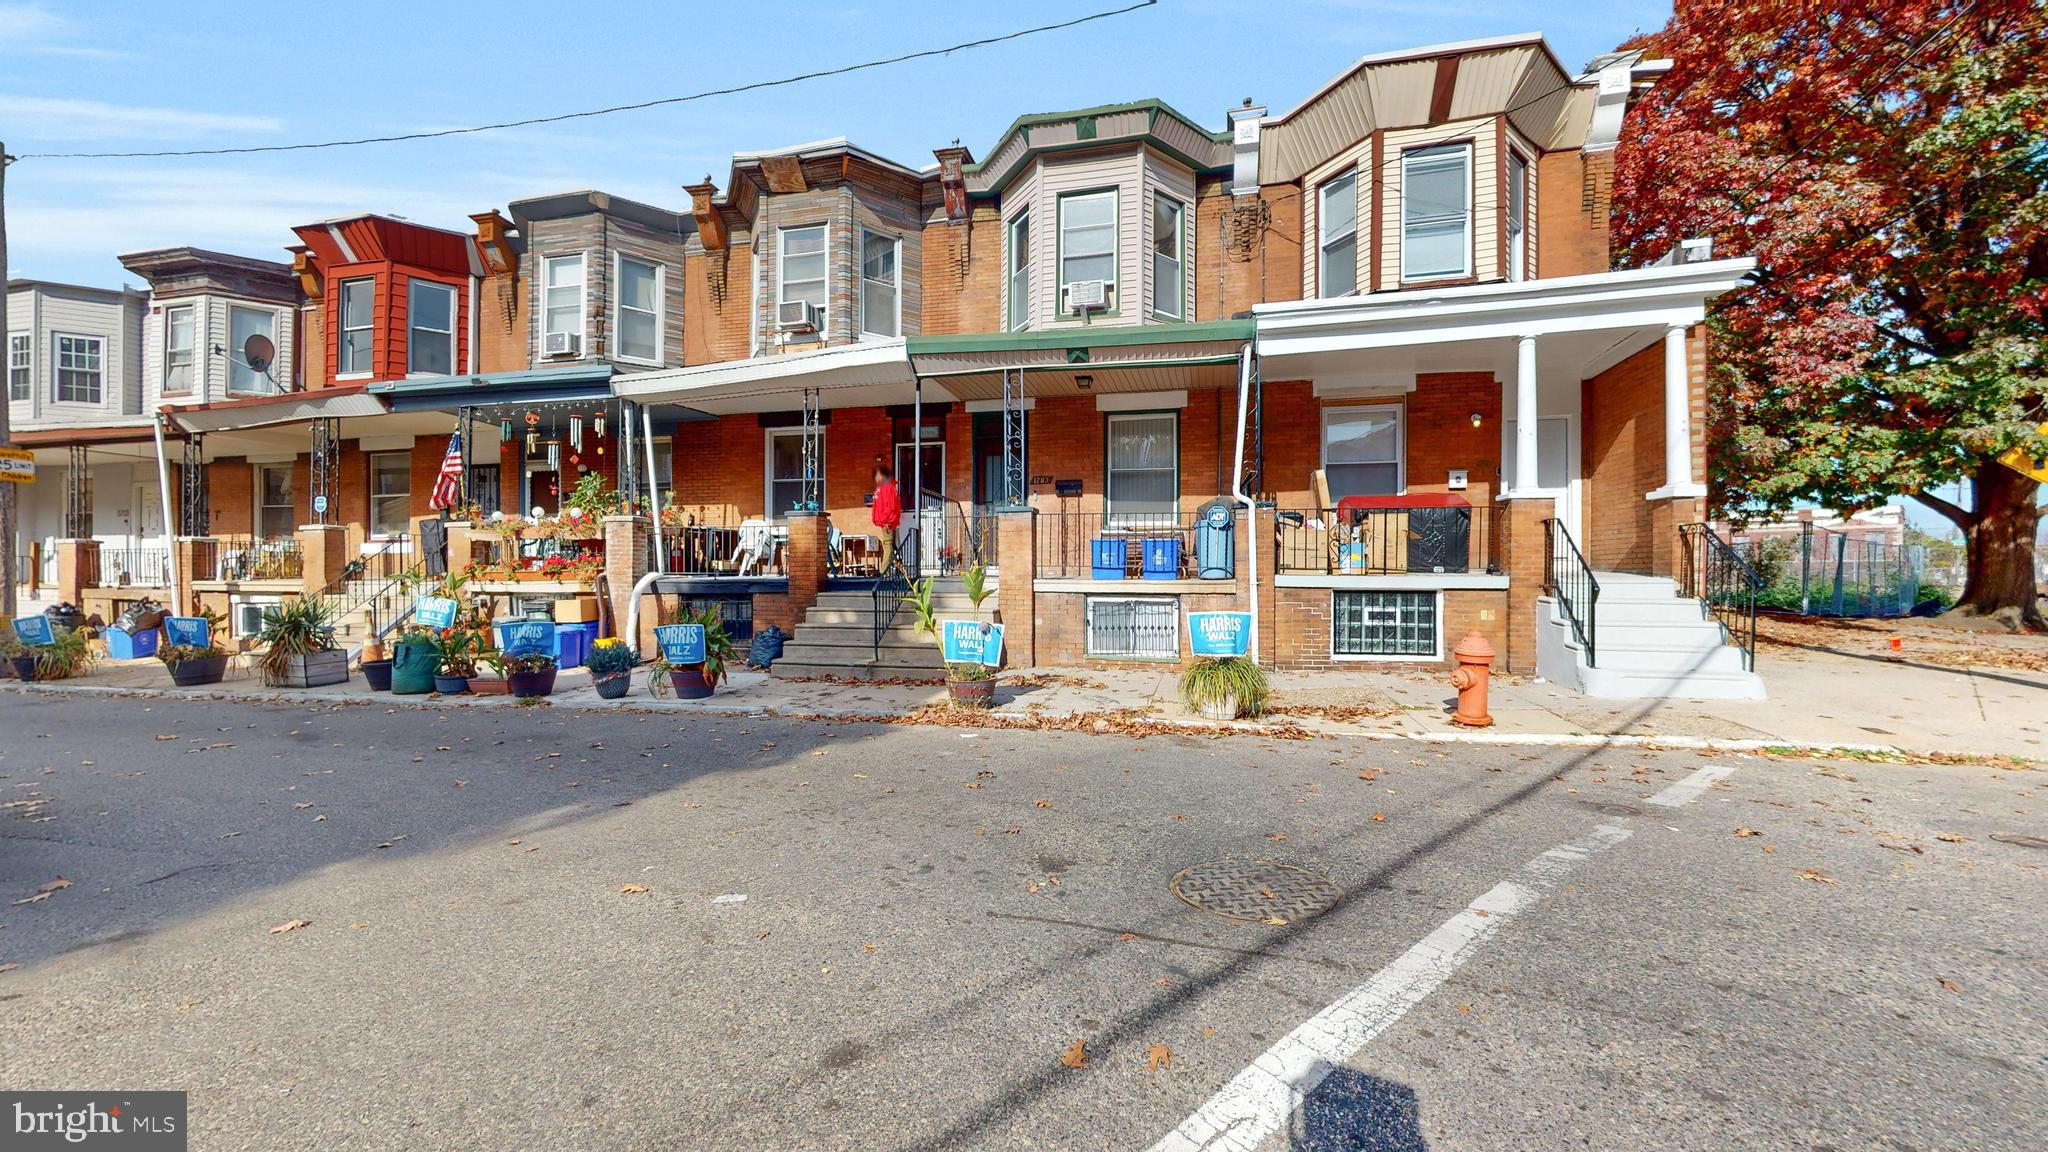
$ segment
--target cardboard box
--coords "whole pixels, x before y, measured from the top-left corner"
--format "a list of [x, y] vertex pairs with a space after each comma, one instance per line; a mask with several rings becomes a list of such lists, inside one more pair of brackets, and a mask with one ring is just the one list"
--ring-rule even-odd
[[599, 619], [597, 599], [594, 595], [579, 595], [555, 600], [553, 610], [553, 617], [557, 623], [580, 623], [595, 622]]

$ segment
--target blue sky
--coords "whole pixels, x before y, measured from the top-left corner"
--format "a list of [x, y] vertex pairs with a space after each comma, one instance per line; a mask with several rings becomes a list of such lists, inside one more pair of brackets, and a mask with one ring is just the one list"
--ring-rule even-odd
[[[8, 170], [10, 274], [109, 286], [134, 279], [114, 259], [119, 251], [181, 243], [280, 259], [292, 224], [365, 209], [462, 229], [469, 215], [533, 194], [590, 187], [672, 208], [688, 205], [680, 186], [710, 174], [723, 185], [732, 154], [839, 135], [915, 167], [956, 137], [980, 156], [1017, 115], [1157, 96], [1214, 129], [1245, 96], [1283, 111], [1364, 53], [1537, 29], [1571, 68], [1670, 17], [1670, 3], [1584, 0], [1569, 5], [1418, 0], [1164, 0], [1155, 7], [1064, 31], [843, 78], [635, 113], [461, 138], [264, 156], [129, 160], [25, 160]], [[79, 0], [0, 0], [0, 137], [14, 154], [259, 145], [444, 128], [682, 94], [945, 45], [1123, 6], [1130, 0], [1048, 0], [1019, 7], [837, 3], [497, 3], [488, 7], [412, 2], [347, 5], [86, 3]]]

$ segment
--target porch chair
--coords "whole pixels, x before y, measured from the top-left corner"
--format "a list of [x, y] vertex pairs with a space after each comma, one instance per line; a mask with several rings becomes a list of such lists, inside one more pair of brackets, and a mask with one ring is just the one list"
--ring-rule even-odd
[[775, 546], [775, 535], [773, 525], [765, 520], [750, 519], [742, 521], [738, 529], [737, 574], [744, 577], [758, 567], [765, 570]]

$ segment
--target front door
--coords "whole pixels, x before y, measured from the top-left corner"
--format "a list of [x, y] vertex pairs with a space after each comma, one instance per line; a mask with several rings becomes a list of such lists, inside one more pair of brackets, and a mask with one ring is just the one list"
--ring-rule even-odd
[[[907, 442], [897, 444], [895, 451], [896, 478], [906, 518], [916, 509], [916, 523], [920, 541], [917, 562], [918, 572], [928, 573], [941, 571], [941, 558], [945, 550], [945, 445], [928, 440], [920, 446]], [[914, 501], [911, 495], [922, 484], [922, 496]], [[920, 473], [917, 468], [920, 455], [922, 467]]]
[[141, 547], [161, 542], [164, 532], [164, 522], [159, 489], [153, 484], [139, 483], [134, 485], [132, 507], [135, 511], [131, 521], [131, 545]]
[[[1570, 415], [1545, 415], [1538, 418], [1538, 486], [1530, 495], [1550, 497], [1555, 503], [1555, 513], [1582, 551], [1586, 548], [1583, 530], [1577, 418]], [[1511, 478], [1515, 475], [1516, 440], [1511, 434], [1506, 441], [1504, 476]]]
[[549, 464], [544, 459], [527, 462], [525, 472], [526, 481], [521, 515], [530, 515], [536, 510], [551, 516], [559, 512], [561, 505], [561, 474], [558, 467]]

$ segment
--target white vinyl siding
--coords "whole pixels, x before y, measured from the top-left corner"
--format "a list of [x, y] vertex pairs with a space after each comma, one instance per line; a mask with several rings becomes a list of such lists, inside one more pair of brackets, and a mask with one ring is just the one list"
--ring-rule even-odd
[[[269, 376], [254, 370], [247, 357], [248, 340], [259, 335], [275, 343], [276, 316], [273, 311], [235, 306], [229, 307], [228, 375], [228, 389], [231, 394], [266, 394], [275, 391]], [[265, 367], [273, 374], [277, 367], [273, 364]]]
[[450, 375], [455, 361], [455, 320], [457, 309], [457, 295], [453, 286], [414, 278], [408, 287], [408, 375]]
[[1185, 205], [1163, 194], [1155, 193], [1153, 198], [1152, 247], [1154, 309], [1155, 315], [1175, 319], [1182, 319], [1184, 305]]
[[1322, 462], [1333, 501], [1349, 496], [1377, 496], [1402, 494], [1405, 485], [1403, 408], [1399, 405], [1329, 407], [1323, 413]]
[[342, 281], [340, 288], [340, 327], [337, 371], [339, 376], [368, 375], [373, 369], [375, 280], [367, 278]]
[[1032, 232], [1032, 214], [1027, 208], [1011, 219], [1008, 225], [1007, 266], [1007, 329], [1018, 330], [1029, 327], [1031, 314]]
[[104, 397], [104, 342], [100, 337], [58, 334], [54, 338], [55, 362], [55, 377], [53, 399], [55, 403], [99, 405]]
[[1403, 280], [1429, 280], [1469, 276], [1472, 272], [1472, 146], [1459, 144], [1410, 151], [1402, 155], [1401, 229], [1402, 275]]
[[571, 255], [553, 256], [543, 259], [543, 315], [542, 348], [546, 348], [546, 337], [566, 333], [577, 337], [579, 349], [585, 344], [585, 311], [586, 259], [582, 253]]
[[1505, 242], [1507, 246], [1506, 272], [1509, 281], [1521, 281], [1527, 278], [1528, 250], [1528, 234], [1529, 170], [1527, 162], [1520, 154], [1511, 152], [1507, 164], [1508, 180]]
[[1140, 522], [1177, 514], [1178, 472], [1178, 414], [1171, 412], [1112, 413], [1107, 416], [1106, 487], [1109, 519]]
[[168, 307], [164, 314], [164, 357], [162, 389], [165, 393], [187, 393], [193, 389], [196, 377], [197, 309], [190, 304]]
[[1066, 194], [1058, 199], [1058, 309], [1063, 317], [1075, 315], [1068, 303], [1070, 285], [1080, 281], [1101, 280], [1105, 282], [1105, 307], [1097, 312], [1119, 311], [1119, 193], [1113, 189], [1096, 192]]
[[33, 334], [10, 334], [7, 366], [8, 370], [8, 396], [10, 401], [28, 401], [32, 396]]
[[900, 269], [901, 241], [894, 237], [863, 229], [861, 233], [861, 307], [860, 330], [864, 334], [893, 337], [901, 334], [901, 276]]
[[622, 255], [618, 259], [616, 282], [616, 346], [614, 350], [617, 358], [652, 364], [660, 363], [664, 278], [662, 268], [657, 264]]
[[1357, 170], [1351, 170], [1317, 188], [1318, 260], [1316, 290], [1317, 297], [1333, 297], [1351, 295], [1357, 289], [1358, 243], [1358, 211]]

